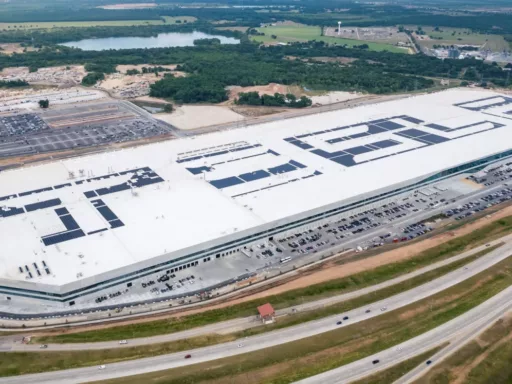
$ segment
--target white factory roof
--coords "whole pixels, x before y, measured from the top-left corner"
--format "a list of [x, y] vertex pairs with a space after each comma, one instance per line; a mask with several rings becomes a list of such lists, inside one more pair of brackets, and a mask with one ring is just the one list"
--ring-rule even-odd
[[[216, 239], [278, 220], [284, 221], [291, 216], [413, 180], [460, 164], [512, 149], [512, 99], [489, 92], [454, 90], [400, 100], [267, 123], [246, 128], [203, 135], [7, 171], [0, 172], [0, 278], [61, 285]], [[33, 274], [28, 281], [25, 264]], [[45, 274], [43, 260], [50, 271]]]

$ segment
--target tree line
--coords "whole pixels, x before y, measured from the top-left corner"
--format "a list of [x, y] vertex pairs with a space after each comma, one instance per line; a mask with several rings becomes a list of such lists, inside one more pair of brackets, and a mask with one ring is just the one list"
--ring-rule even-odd
[[16, 88], [29, 86], [29, 83], [23, 80], [8, 80], [6, 81], [0, 80], [0, 88]]
[[294, 94], [286, 94], [276, 93], [273, 95], [264, 94], [260, 96], [258, 92], [246, 92], [248, 93], [240, 92], [237, 98], [234, 102], [239, 105], [264, 106], [272, 106], [296, 108], [303, 108], [308, 107], [312, 105], [312, 100], [306, 96], [302, 96], [298, 99]]

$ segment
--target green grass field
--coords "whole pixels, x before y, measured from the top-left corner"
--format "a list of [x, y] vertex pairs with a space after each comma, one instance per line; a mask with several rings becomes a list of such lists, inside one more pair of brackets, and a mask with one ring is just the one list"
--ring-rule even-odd
[[[419, 44], [431, 48], [435, 45], [477, 45], [484, 46], [485, 49], [489, 49], [492, 51], [499, 51], [510, 48], [509, 43], [505, 40], [503, 36], [491, 34], [485, 34], [475, 33], [468, 29], [439, 27], [439, 31], [435, 31], [433, 27], [422, 27], [426, 34], [432, 38], [432, 40], [417, 40]], [[412, 30], [416, 30], [416, 27], [411, 26], [407, 27]]]
[[196, 18], [187, 16], [179, 17], [172, 17], [164, 16], [165, 23], [161, 20], [134, 20], [100, 21], [87, 21], [65, 22], [39, 22], [17, 23], [0, 23], [0, 30], [19, 30], [44, 29], [74, 27], [81, 28], [79, 27], [112, 26], [132, 26], [155, 25], [175, 24], [177, 20], [192, 22], [196, 21]]
[[390, 368], [360, 380], [350, 383], [353, 384], [373, 384], [392, 383], [394, 382], [407, 373], [415, 368], [422, 363], [423, 363], [440, 350], [445, 346], [440, 346], [422, 354], [402, 362]]
[[[323, 41], [329, 44], [333, 44], [342, 45], [346, 44], [350, 47], [357, 45], [367, 44], [370, 50], [377, 51], [382, 51], [386, 50], [391, 52], [400, 53], [408, 53], [408, 50], [387, 44], [370, 42], [360, 40], [321, 36], [321, 28], [314, 26], [305, 26], [296, 25], [292, 26], [276, 26], [257, 28], [259, 32], [265, 33], [265, 36], [252, 36], [251, 38], [255, 41], [266, 43], [277, 42], [291, 43], [292, 42], [301, 42], [313, 40]], [[273, 40], [272, 35], [275, 35], [277, 38]]]

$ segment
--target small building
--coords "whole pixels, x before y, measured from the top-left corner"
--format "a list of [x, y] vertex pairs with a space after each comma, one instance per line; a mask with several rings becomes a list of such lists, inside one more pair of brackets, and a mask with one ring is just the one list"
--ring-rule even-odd
[[275, 320], [275, 311], [272, 306], [268, 303], [265, 304], [260, 306], [257, 309], [259, 313], [259, 317], [263, 323], [264, 324], [269, 324], [274, 322]]

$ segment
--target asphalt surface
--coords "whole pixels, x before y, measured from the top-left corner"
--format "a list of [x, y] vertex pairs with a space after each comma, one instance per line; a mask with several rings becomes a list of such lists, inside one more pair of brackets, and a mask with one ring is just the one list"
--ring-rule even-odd
[[[0, 383], [47, 384], [62, 384], [79, 383], [111, 379], [147, 373], [189, 365], [218, 359], [259, 350], [313, 336], [375, 317], [382, 313], [400, 308], [444, 290], [490, 267], [496, 263], [510, 256], [512, 252], [512, 244], [508, 241], [505, 245], [468, 265], [433, 281], [413, 289], [372, 304], [363, 308], [359, 308], [342, 314], [328, 317], [296, 326], [270, 332], [244, 339], [189, 351], [110, 364], [101, 370], [98, 366], [27, 375], [0, 379]], [[483, 308], [471, 311], [471, 316], [461, 316], [464, 327], [482, 314], [489, 314], [497, 305], [512, 304], [512, 298], [505, 294], [505, 299], [502, 294], [490, 300], [491, 304], [485, 303]], [[456, 328], [450, 328], [451, 332], [443, 332], [444, 338], [453, 333], [454, 329], [462, 328], [459, 323]], [[336, 325], [337, 320], [341, 320], [344, 316], [348, 316], [350, 320], [344, 321], [342, 325]], [[387, 357], [382, 352], [380, 360], [385, 361]], [[183, 359], [188, 352], [193, 356], [188, 359]], [[511, 289], [505, 292], [510, 293]]]
[[[424, 363], [400, 379], [395, 383], [409, 383], [421, 376], [428, 369], [445, 357], [457, 350], [497, 321], [501, 317], [512, 309], [512, 287], [509, 287], [484, 303], [462, 315], [434, 329], [408, 341], [355, 362], [297, 382], [297, 384], [335, 384], [348, 383], [360, 379], [391, 367], [403, 361], [407, 360], [445, 343], [450, 341], [450, 345], [431, 357], [432, 364], [428, 365]], [[376, 365], [372, 362], [376, 360], [380, 360]]]
[[[56, 351], [89, 350], [123, 348], [167, 342], [202, 336], [209, 334], [225, 334], [240, 331], [259, 326], [261, 322], [254, 316], [210, 324], [205, 326], [184, 331], [143, 338], [130, 339], [127, 344], [121, 344], [117, 341], [86, 343], [48, 344], [48, 348], [42, 350], [39, 345], [21, 343], [22, 335], [17, 335], [0, 338], [0, 351]], [[276, 311], [277, 316], [298, 312], [309, 311], [345, 301], [371, 293], [402, 282], [462, 259], [466, 258], [487, 248], [483, 245], [461, 254], [428, 266], [390, 280], [355, 291], [302, 304]], [[512, 234], [488, 243], [492, 245], [507, 241], [512, 242]]]

